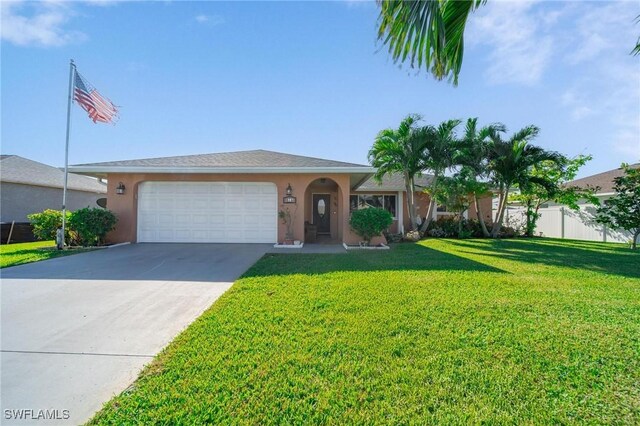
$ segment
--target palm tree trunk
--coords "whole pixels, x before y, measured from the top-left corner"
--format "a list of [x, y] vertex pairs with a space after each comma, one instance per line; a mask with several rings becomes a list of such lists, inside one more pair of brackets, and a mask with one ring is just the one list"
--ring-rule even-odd
[[478, 219], [479, 220], [482, 231], [484, 237], [490, 237], [490, 234], [487, 228], [482, 211], [480, 206], [479, 199], [476, 192], [475, 194], [474, 192], [474, 198], [476, 214]]
[[405, 172], [405, 187], [407, 195], [407, 205], [410, 221], [410, 225], [412, 231], [417, 229], [417, 217], [415, 205], [414, 188], [413, 179], [409, 177], [409, 175]]
[[493, 226], [492, 228], [491, 235], [492, 238], [497, 238], [497, 236], [499, 232], [502, 225], [502, 210], [504, 202], [505, 197], [504, 196], [504, 192], [500, 193], [498, 208]]
[[502, 193], [499, 206], [498, 215], [494, 224], [492, 231], [492, 238], [497, 238], [501, 228], [504, 215], [506, 208], [509, 191], [509, 187], [507, 186]]
[[435, 191], [438, 179], [438, 175], [434, 174], [433, 180], [431, 184], [430, 200], [425, 220], [422, 224], [420, 228], [420, 234], [423, 235], [425, 234], [429, 225], [432, 220], [433, 213], [436, 208]]

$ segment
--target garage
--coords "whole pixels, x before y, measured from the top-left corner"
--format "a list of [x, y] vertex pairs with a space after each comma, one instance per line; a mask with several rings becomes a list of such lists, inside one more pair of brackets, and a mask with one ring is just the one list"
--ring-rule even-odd
[[275, 243], [277, 239], [277, 189], [275, 184], [263, 182], [163, 182], [149, 181], [138, 184], [138, 213], [137, 242], [216, 243]]

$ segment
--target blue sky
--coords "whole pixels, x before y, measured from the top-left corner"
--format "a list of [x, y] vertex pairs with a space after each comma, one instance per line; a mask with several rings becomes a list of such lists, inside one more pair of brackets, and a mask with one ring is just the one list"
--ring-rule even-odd
[[640, 31], [632, 21], [640, 12], [639, 2], [491, 2], [471, 17], [459, 87], [433, 80], [428, 74], [395, 65], [376, 41], [377, 8], [374, 2], [119, 2], [111, 1], [73, 2], [2, 2], [2, 154], [15, 154], [58, 166], [63, 165], [68, 69], [69, 58], [74, 58], [81, 73], [122, 110], [116, 126], [92, 123], [78, 106], [73, 106], [70, 163], [77, 163], [251, 149], [266, 149], [361, 163], [379, 129], [396, 126], [407, 113], [422, 113], [429, 124], [452, 118], [478, 117], [482, 123], [501, 121], [512, 131], [531, 123], [543, 129], [536, 144], [570, 155], [591, 153], [595, 158], [579, 174], [588, 175], [640, 160], [640, 58], [628, 55]]

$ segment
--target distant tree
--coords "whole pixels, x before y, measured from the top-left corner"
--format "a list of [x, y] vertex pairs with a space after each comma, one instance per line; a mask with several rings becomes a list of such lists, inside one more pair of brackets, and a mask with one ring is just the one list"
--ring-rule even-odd
[[485, 237], [491, 236], [484, 220], [484, 213], [482, 210], [479, 198], [490, 190], [490, 186], [487, 181], [489, 172], [488, 159], [489, 143], [492, 135], [505, 132], [506, 128], [504, 124], [498, 123], [492, 124], [478, 129], [477, 118], [469, 118], [466, 123], [464, 134], [456, 152], [454, 159], [454, 163], [464, 168], [472, 170], [474, 173], [466, 173], [467, 178], [474, 180], [473, 186], [473, 193], [475, 212], [480, 224], [482, 232]]
[[385, 175], [398, 173], [403, 176], [407, 199], [407, 204], [412, 230], [417, 230], [417, 210], [415, 196], [415, 178], [421, 175], [424, 168], [423, 159], [423, 153], [425, 141], [424, 137], [417, 131], [421, 116], [416, 114], [411, 114], [404, 118], [397, 129], [386, 129], [379, 132], [368, 154], [369, 163], [377, 169], [374, 177], [379, 183]]
[[462, 121], [454, 119], [444, 121], [436, 127], [430, 126], [425, 126], [418, 131], [420, 138], [424, 141], [422, 162], [423, 166], [423, 170], [432, 174], [431, 182], [425, 190], [430, 196], [430, 202], [426, 213], [426, 217], [420, 227], [420, 233], [423, 234], [426, 232], [434, 212], [437, 207], [437, 202], [439, 183], [440, 178], [443, 176], [446, 170], [452, 167], [456, 151], [458, 147], [458, 142], [456, 134], [456, 129]]
[[608, 225], [614, 229], [625, 230], [631, 232], [632, 236], [632, 241], [631, 248], [636, 250], [638, 237], [640, 236], [640, 167], [632, 168], [628, 164], [623, 164], [624, 175], [614, 179], [614, 189], [616, 194], [605, 201], [597, 210], [596, 220], [600, 223]]
[[552, 201], [565, 205], [574, 210], [579, 210], [578, 202], [583, 199], [593, 204], [599, 204], [599, 200], [595, 196], [596, 188], [583, 188], [572, 186], [567, 186], [568, 182], [574, 180], [580, 168], [593, 158], [589, 155], [580, 155], [570, 159], [560, 155], [555, 160], [546, 160], [532, 166], [528, 178], [521, 183], [519, 193], [513, 195], [511, 199], [522, 203], [526, 209], [526, 222], [525, 235], [533, 237], [540, 216], [539, 209], [545, 203]]
[[386, 45], [392, 58], [397, 62], [409, 62], [412, 68], [425, 68], [438, 80], [448, 78], [453, 84], [457, 85], [463, 59], [465, 26], [470, 13], [485, 3], [487, 0], [420, 0], [416, 1], [394, 0], [377, 0], [380, 7], [378, 38]]
[[492, 238], [497, 237], [501, 229], [510, 192], [516, 186], [526, 186], [530, 181], [539, 179], [531, 176], [531, 169], [545, 161], [559, 161], [561, 157], [558, 153], [547, 151], [530, 143], [539, 133], [539, 127], [530, 125], [513, 134], [508, 140], [503, 140], [500, 133], [492, 134], [488, 154], [490, 175], [493, 182], [498, 188], [499, 202], [498, 209], [491, 233]]

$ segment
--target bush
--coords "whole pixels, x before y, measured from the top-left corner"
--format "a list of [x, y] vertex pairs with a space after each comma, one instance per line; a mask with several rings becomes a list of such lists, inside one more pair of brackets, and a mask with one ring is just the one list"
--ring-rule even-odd
[[[39, 240], [55, 240], [57, 229], [61, 228], [62, 224], [62, 212], [56, 210], [48, 209], [38, 213], [34, 213], [27, 216], [33, 228], [33, 235]], [[70, 231], [67, 226], [66, 233], [66, 238], [69, 239]], [[67, 225], [69, 222], [70, 212], [67, 212]]]
[[73, 212], [70, 216], [69, 221], [69, 226], [77, 235], [78, 243], [84, 246], [97, 245], [103, 244], [107, 233], [114, 229], [117, 219], [115, 215], [110, 211], [102, 208], [89, 208], [87, 207]]
[[[460, 235], [459, 228], [459, 223], [457, 218], [453, 217], [442, 217], [437, 220], [430, 223], [426, 234], [431, 237], [440, 238], [482, 238], [483, 236], [481, 225], [478, 220], [470, 219], [463, 219], [462, 224], [462, 230]], [[488, 225], [490, 229], [491, 224]]]
[[357, 210], [352, 213], [350, 220], [350, 224], [353, 230], [365, 240], [369, 244], [372, 237], [378, 236], [392, 224], [393, 220], [391, 213], [384, 209], [378, 208], [365, 208], [367, 209]]

